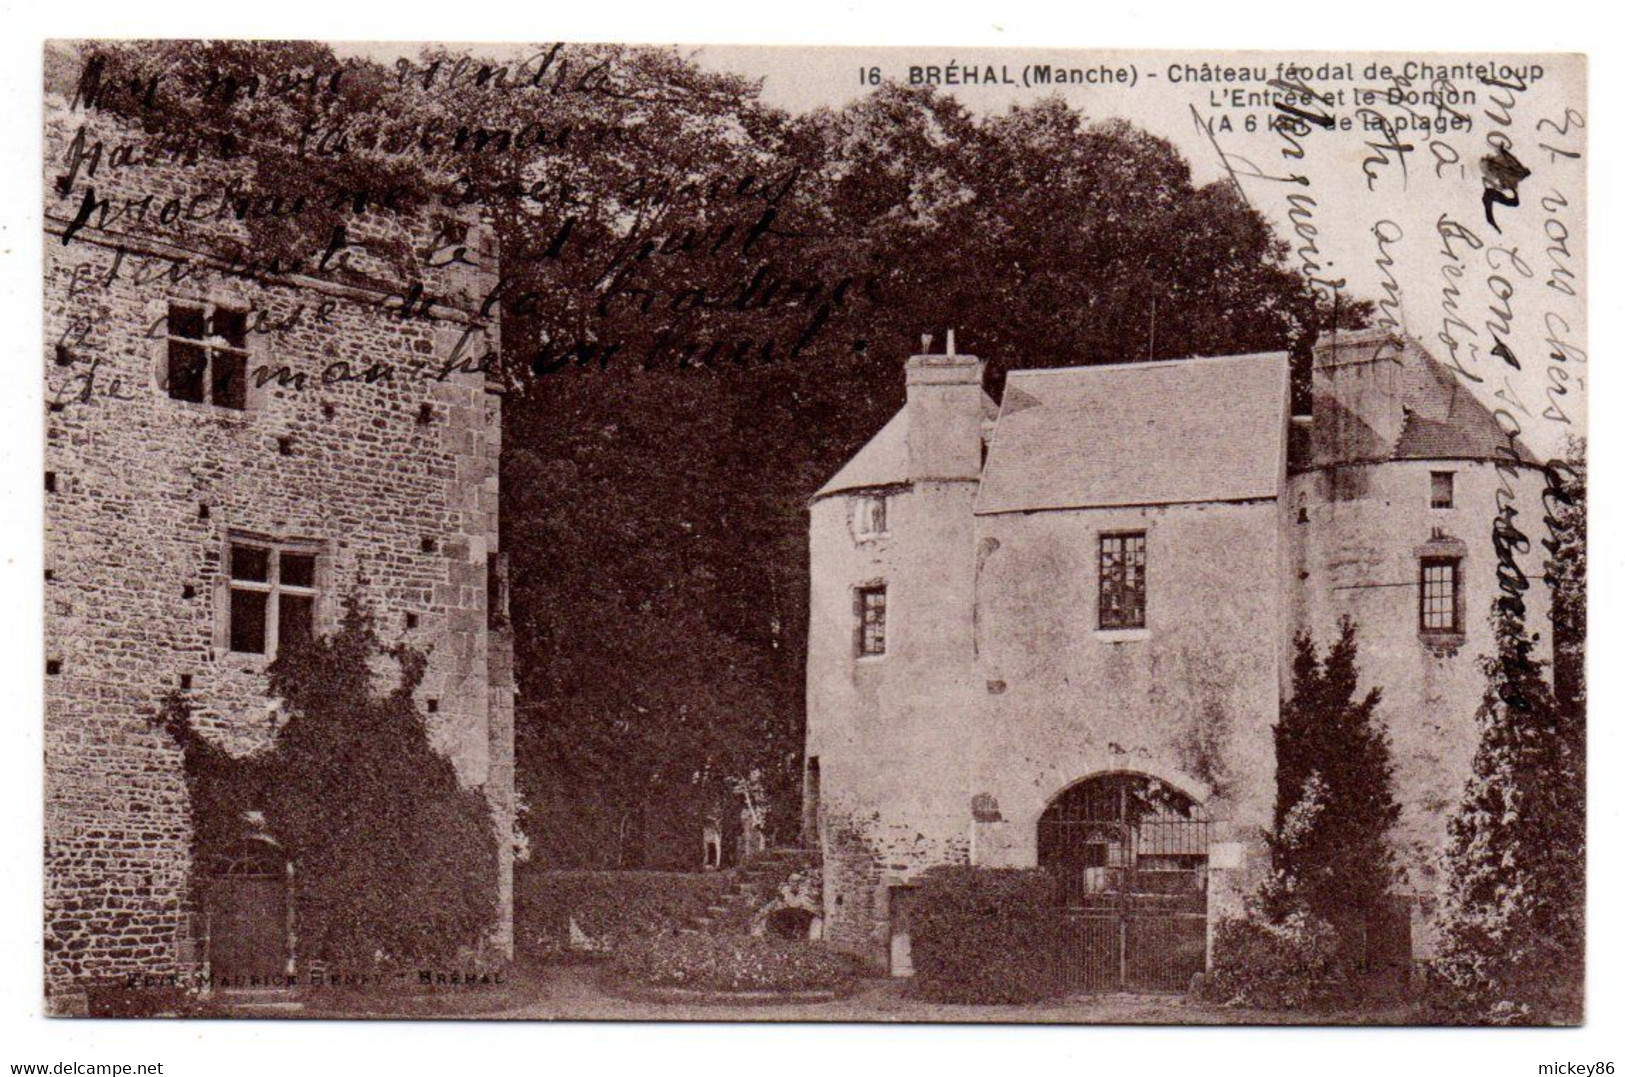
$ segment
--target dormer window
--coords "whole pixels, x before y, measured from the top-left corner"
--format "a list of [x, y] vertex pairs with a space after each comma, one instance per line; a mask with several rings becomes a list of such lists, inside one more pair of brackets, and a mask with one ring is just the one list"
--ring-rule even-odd
[[170, 302], [166, 319], [166, 345], [165, 384], [171, 399], [241, 410], [247, 405], [247, 313], [211, 304]]
[[860, 538], [873, 538], [883, 536], [888, 533], [888, 498], [884, 495], [867, 495], [857, 499], [854, 509], [854, 532]]

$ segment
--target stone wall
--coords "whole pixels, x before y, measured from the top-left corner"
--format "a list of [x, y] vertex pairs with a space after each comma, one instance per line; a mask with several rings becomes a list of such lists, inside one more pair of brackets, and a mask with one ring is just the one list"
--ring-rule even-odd
[[[229, 271], [199, 235], [162, 234], [156, 223], [86, 228], [62, 244], [79, 192], [59, 199], [47, 182], [45, 283], [46, 483], [46, 980], [53, 994], [111, 977], [193, 972], [198, 923], [188, 900], [190, 822], [178, 751], [151, 722], [167, 692], [187, 691], [201, 726], [237, 754], [265, 746], [279, 721], [265, 694], [264, 656], [233, 653], [228, 647], [226, 557], [232, 537], [306, 544], [317, 554], [317, 628], [333, 627], [344, 595], [357, 594], [376, 617], [385, 642], [409, 642], [430, 657], [419, 699], [436, 746], [451, 757], [464, 784], [485, 789], [501, 834], [507, 834], [512, 814], [512, 660], [503, 611], [492, 611], [488, 583], [498, 551], [499, 400], [478, 371], [439, 375], [456, 348], [477, 356], [497, 346], [496, 323], [442, 303], [435, 319], [403, 316], [389, 289], [301, 277], [249, 279]], [[223, 304], [251, 314], [249, 370], [286, 368], [289, 379], [251, 387], [244, 410], [178, 401], [165, 391], [165, 316], [170, 299]], [[185, 188], [199, 175], [150, 166], [79, 177], [106, 197]], [[61, 168], [84, 121], [56, 107], [46, 150], [48, 180]], [[474, 294], [494, 281], [494, 250], [487, 241], [483, 268], [458, 267], [443, 294]], [[503, 841], [503, 944], [511, 939], [510, 847]]]

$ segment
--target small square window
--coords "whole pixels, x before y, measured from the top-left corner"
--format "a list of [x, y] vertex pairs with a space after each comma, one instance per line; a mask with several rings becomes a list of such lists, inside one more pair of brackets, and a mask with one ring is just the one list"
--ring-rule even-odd
[[239, 544], [234, 543], [230, 550], [230, 573], [232, 579], [259, 582], [269, 582], [270, 551], [264, 547]]
[[1453, 507], [1453, 472], [1443, 471], [1430, 472], [1430, 507], [1437, 509], [1447, 509]]
[[315, 587], [315, 554], [285, 552], [280, 555], [280, 581], [284, 586]]

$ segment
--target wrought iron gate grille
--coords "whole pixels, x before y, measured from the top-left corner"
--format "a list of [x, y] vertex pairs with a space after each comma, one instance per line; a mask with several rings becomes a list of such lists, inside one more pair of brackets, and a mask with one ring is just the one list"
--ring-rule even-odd
[[1143, 776], [1111, 774], [1078, 784], [1060, 796], [1039, 822], [1039, 864], [1056, 872], [1070, 927], [1061, 957], [1068, 986], [1077, 991], [1182, 991], [1205, 965], [1207, 906], [1206, 868], [1210, 826], [1201, 805], [1163, 783]]

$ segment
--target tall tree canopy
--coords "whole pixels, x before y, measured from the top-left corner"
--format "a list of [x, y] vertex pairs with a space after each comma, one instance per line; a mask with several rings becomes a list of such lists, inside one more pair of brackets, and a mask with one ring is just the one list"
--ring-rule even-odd
[[[1326, 317], [1286, 260], [1283, 240], [1225, 184], [1199, 185], [1170, 143], [1121, 121], [1089, 122], [1059, 98], [981, 116], [935, 90], [886, 86], [844, 108], [791, 115], [763, 104], [756, 82], [708, 70], [673, 49], [540, 45], [523, 58], [497, 61], [441, 49], [395, 65], [335, 56], [319, 45], [178, 42], [109, 51], [105, 95], [159, 137], [230, 131], [259, 192], [322, 192], [322, 210], [260, 227], [262, 242], [317, 257], [356, 213], [374, 213], [392, 194], [402, 209], [478, 211], [495, 227], [501, 246], [505, 447], [503, 518], [520, 673], [519, 772], [536, 812], [541, 859], [636, 863], [651, 817], [688, 816], [719, 799], [726, 780], [759, 772], [782, 833], [796, 816], [807, 609], [806, 498], [902, 405], [904, 363], [923, 333], [955, 328], [961, 347], [987, 361], [995, 395], [1009, 369], [1306, 348]], [[157, 68], [167, 79], [151, 105], [139, 76]], [[266, 93], [278, 73], [310, 74], [287, 93]]]
[[1379, 716], [1380, 688], [1359, 694], [1358, 650], [1355, 625], [1344, 617], [1337, 637], [1322, 660], [1310, 636], [1297, 637], [1290, 698], [1283, 702], [1281, 717], [1274, 734], [1277, 790], [1271, 848], [1279, 885], [1266, 895], [1266, 911], [1280, 917], [1299, 905], [1338, 928], [1354, 958], [1367, 928], [1382, 913], [1393, 879], [1393, 855], [1387, 836], [1401, 814], [1392, 789], [1393, 768], [1387, 731]]

